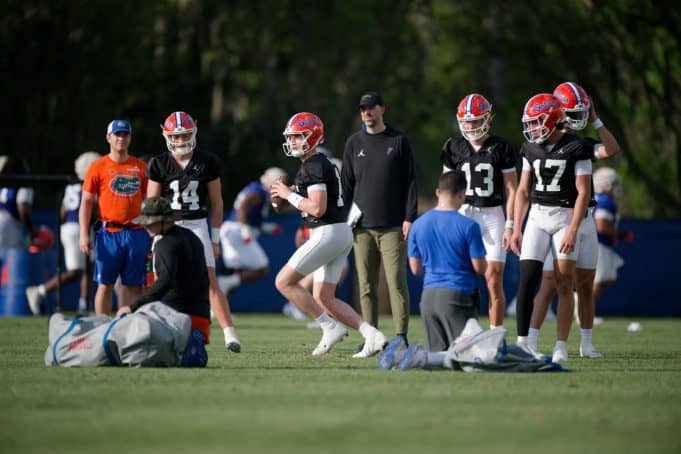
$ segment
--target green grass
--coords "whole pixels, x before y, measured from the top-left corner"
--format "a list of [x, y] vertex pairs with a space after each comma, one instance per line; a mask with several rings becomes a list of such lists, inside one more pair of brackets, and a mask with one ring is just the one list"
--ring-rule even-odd
[[[230, 355], [222, 348], [220, 331], [213, 326], [213, 343], [209, 347], [209, 367], [204, 370], [100, 368], [82, 369], [46, 368], [42, 361], [47, 342], [46, 318], [0, 319], [0, 452], [132, 453], [207, 452], [321, 452], [325, 453], [404, 452], [459, 452], [464, 453], [555, 452], [681, 452], [681, 320], [642, 319], [643, 331], [635, 333], [626, 332], [627, 319], [608, 319], [594, 331], [594, 344], [607, 355], [601, 360], [578, 359], [579, 332], [574, 328], [569, 343], [569, 373], [525, 374], [471, 374], [447, 371], [379, 371], [375, 359], [351, 359], [351, 352], [361, 339], [355, 331], [323, 359], [308, 356], [319, 339], [319, 332], [279, 315], [236, 314], [235, 321], [245, 352]], [[550, 352], [556, 324], [547, 323], [539, 341], [542, 351]], [[423, 339], [421, 321], [413, 317], [411, 340]], [[509, 340], [514, 341], [515, 321], [508, 320]], [[385, 317], [381, 322], [387, 333], [392, 323]]]

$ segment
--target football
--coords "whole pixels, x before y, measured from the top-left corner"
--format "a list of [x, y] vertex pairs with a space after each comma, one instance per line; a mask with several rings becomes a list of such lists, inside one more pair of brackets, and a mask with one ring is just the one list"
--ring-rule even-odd
[[282, 198], [278, 196], [272, 196], [271, 201], [272, 205], [276, 212], [278, 212], [286, 208], [290, 204], [287, 200]]

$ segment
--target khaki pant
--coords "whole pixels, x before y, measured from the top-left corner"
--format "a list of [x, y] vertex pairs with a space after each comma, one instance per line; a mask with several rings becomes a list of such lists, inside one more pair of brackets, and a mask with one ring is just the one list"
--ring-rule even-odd
[[372, 325], [378, 327], [378, 320], [379, 306], [378, 302], [379, 268], [382, 262], [389, 294], [390, 303], [396, 334], [407, 334], [409, 318], [409, 291], [407, 281], [407, 244], [403, 237], [401, 227], [394, 228], [370, 229], [356, 229], [354, 233], [354, 248], [355, 266], [357, 274], [359, 299], [363, 318]]

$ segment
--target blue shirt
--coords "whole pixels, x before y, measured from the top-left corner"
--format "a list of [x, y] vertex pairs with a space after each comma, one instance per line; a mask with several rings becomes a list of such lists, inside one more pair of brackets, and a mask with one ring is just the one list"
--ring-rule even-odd
[[264, 188], [261, 183], [254, 181], [245, 186], [238, 194], [234, 202], [233, 208], [228, 215], [229, 220], [237, 222], [239, 221], [237, 211], [246, 197], [254, 193], [260, 195], [261, 201], [257, 205], [249, 207], [247, 213], [247, 224], [253, 227], [260, 228], [264, 218], [266, 217], [269, 211], [269, 194]]
[[487, 254], [482, 241], [481, 229], [475, 221], [464, 216], [455, 211], [447, 211], [431, 209], [415, 221], [410, 231], [408, 239], [408, 256], [420, 259], [425, 272], [424, 283], [424, 288], [447, 288], [473, 294], [477, 287], [477, 276], [470, 259], [483, 258]]
[[[594, 215], [595, 218], [607, 219], [617, 227], [619, 220], [619, 216], [617, 207], [614, 198], [607, 194], [603, 193], [596, 193], [596, 205]], [[598, 236], [598, 241], [603, 244], [612, 247], [614, 246], [614, 239], [610, 236], [606, 236], [599, 233]]]

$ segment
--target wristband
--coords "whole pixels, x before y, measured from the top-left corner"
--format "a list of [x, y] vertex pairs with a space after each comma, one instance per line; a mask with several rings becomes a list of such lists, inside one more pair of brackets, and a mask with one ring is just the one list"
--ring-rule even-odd
[[211, 227], [211, 239], [213, 243], [219, 243], [220, 232], [220, 228], [216, 227]]
[[513, 229], [514, 227], [514, 220], [508, 219], [510, 220], [506, 220], [505, 224], [505, 228], [509, 229]]
[[596, 118], [591, 124], [593, 128], [597, 130], [603, 127], [604, 125], [604, 124], [600, 118]]
[[294, 192], [291, 192], [287, 198], [287, 201], [297, 209], [299, 209], [300, 204], [304, 198], [300, 195]]

